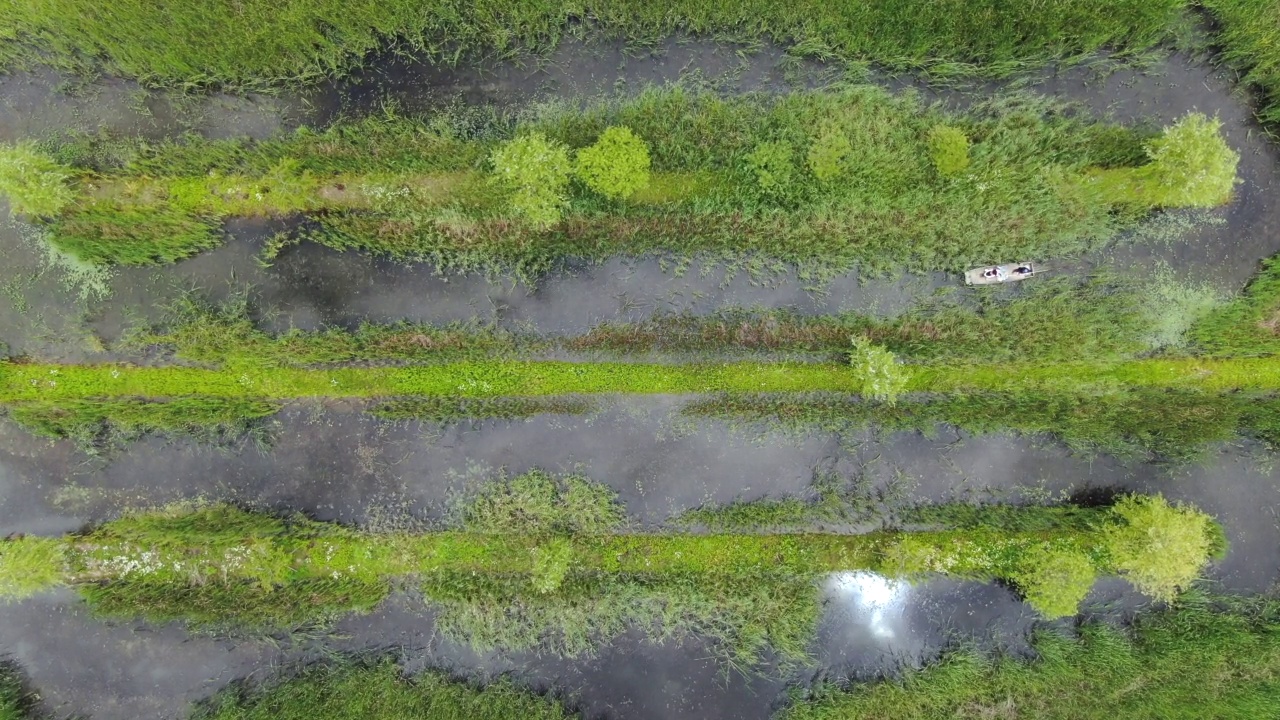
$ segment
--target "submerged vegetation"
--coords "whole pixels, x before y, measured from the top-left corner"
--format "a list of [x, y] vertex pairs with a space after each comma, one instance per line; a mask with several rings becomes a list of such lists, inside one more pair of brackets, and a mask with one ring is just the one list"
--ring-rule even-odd
[[31, 711], [29, 699], [22, 686], [21, 680], [14, 668], [6, 664], [0, 666], [0, 720], [34, 720], [35, 714]]
[[174, 437], [189, 437], [199, 442], [221, 445], [247, 437], [263, 437], [257, 433], [260, 420], [277, 412], [279, 405], [259, 400], [191, 397], [156, 402], [137, 398], [107, 399], [99, 398], [66, 402], [39, 401], [15, 404], [6, 408], [7, 416], [38, 436], [56, 439], [68, 439], [92, 453], [110, 452], [151, 433]]
[[[437, 326], [420, 324], [363, 325], [354, 331], [335, 329], [268, 334], [253, 323], [251, 307], [242, 295], [218, 306], [187, 294], [172, 305], [168, 320], [158, 327], [133, 329], [117, 350], [141, 354], [164, 350], [177, 360], [233, 366], [301, 367], [369, 362], [429, 364], [481, 358], [538, 358], [557, 351], [593, 359], [660, 355], [678, 359], [732, 357], [786, 358], [838, 361], [849, 355], [851, 337], [865, 338], [911, 363], [1039, 361], [1114, 361], [1185, 344], [1186, 313], [1172, 296], [1190, 292], [1168, 282], [1141, 284], [1111, 276], [1082, 278], [1047, 278], [1010, 295], [991, 292], [940, 295], [920, 302], [900, 315], [884, 318], [854, 313], [809, 317], [786, 311], [724, 310], [708, 316], [660, 315], [638, 323], [600, 325], [581, 335], [554, 337], [514, 332], [476, 323]], [[1147, 301], [1153, 294], [1162, 298], [1158, 304]]]
[[908, 93], [894, 95], [876, 87], [852, 85], [772, 96], [721, 97], [707, 91], [676, 86], [588, 106], [555, 105], [511, 116], [450, 110], [428, 119], [380, 118], [262, 141], [186, 139], [178, 143], [72, 142], [55, 150], [76, 178], [76, 201], [49, 222], [49, 243], [85, 261], [140, 264], [172, 261], [220, 242], [220, 222], [229, 216], [307, 214], [310, 220], [293, 238], [432, 262], [456, 270], [510, 271], [529, 279], [568, 260], [598, 261], [618, 255], [703, 256], [759, 268], [793, 265], [805, 276], [819, 279], [857, 267], [865, 271], [958, 270], [1008, 257], [1060, 257], [1100, 246], [1159, 207], [1221, 204], [1230, 193], [1238, 157], [1223, 143], [1215, 122], [1194, 114], [1154, 138], [1141, 130], [1094, 121], [1040, 98], [1010, 97], [989, 101], [958, 115]]
[[1010, 5], [996, 0], [976, 0], [963, 11], [928, 0], [896, 0], [850, 5], [811, 0], [787, 3], [770, 0], [743, 2], [680, 0], [657, 7], [641, 0], [606, 3], [538, 2], [527, 0], [499, 4], [396, 0], [357, 3], [309, 0], [284, 6], [260, 0], [232, 3], [221, 0], [169, 8], [165, 23], [154, 23], [154, 8], [141, 0], [116, 1], [109, 11], [88, 0], [55, 0], [38, 4], [16, 3], [0, 7], [0, 63], [47, 61], [77, 65], [98, 62], [113, 72], [160, 84], [219, 84], [248, 85], [291, 80], [310, 80], [342, 73], [369, 53], [391, 44], [454, 62], [464, 53], [512, 53], [522, 48], [549, 49], [574, 30], [571, 21], [580, 21], [604, 35], [648, 44], [679, 31], [752, 41], [774, 38], [801, 55], [871, 61], [897, 68], [925, 67], [941, 74], [981, 73], [1004, 74], [1026, 66], [1111, 48], [1124, 52], [1141, 52], [1171, 37], [1182, 23], [1184, 0], [1088, 0]]
[[734, 394], [694, 401], [683, 410], [692, 418], [713, 418], [793, 432], [825, 431], [846, 434], [869, 430], [933, 434], [943, 424], [976, 435], [1004, 432], [1049, 436], [1084, 454], [1104, 452], [1121, 458], [1177, 462], [1192, 461], [1217, 444], [1243, 437], [1259, 440], [1271, 447], [1280, 446], [1280, 398], [1270, 394], [1150, 389], [1115, 389], [1104, 392], [978, 392], [910, 397], [891, 406], [840, 393], [801, 395]]
[[451, 679], [442, 673], [426, 672], [407, 678], [394, 663], [364, 664], [345, 662], [313, 666], [296, 676], [273, 685], [258, 687], [233, 686], [201, 705], [191, 716], [191, 720], [315, 720], [333, 718], [361, 720], [568, 720], [573, 716], [559, 703], [501, 680], [478, 687]]
[[451, 524], [431, 532], [376, 535], [297, 517], [281, 519], [221, 506], [130, 515], [67, 539], [17, 538], [0, 543], [0, 576], [6, 596], [23, 596], [53, 584], [74, 584], [98, 613], [230, 627], [268, 628], [322, 622], [343, 612], [372, 609], [399, 583], [415, 582], [439, 611], [438, 626], [445, 634], [482, 649], [549, 648], [567, 654], [587, 653], [599, 642], [635, 626], [661, 639], [696, 634], [716, 639], [726, 660], [748, 665], [770, 650], [794, 661], [804, 658], [821, 610], [818, 580], [832, 572], [869, 571], [893, 577], [914, 578], [940, 573], [980, 579], [1004, 578], [1017, 582], [1046, 613], [1067, 614], [1061, 596], [1042, 590], [1059, 582], [1057, 565], [1038, 565], [1046, 552], [1087, 559], [1089, 575], [1122, 573], [1144, 591], [1165, 599], [1191, 582], [1221, 541], [1213, 519], [1191, 508], [1172, 506], [1158, 496], [1125, 497], [1114, 509], [1044, 508], [1027, 510], [1043, 517], [1062, 515], [1062, 522], [1037, 522], [1020, 529], [1005, 521], [932, 527], [906, 532], [769, 534], [764, 527], [717, 534], [644, 533], [630, 528], [611, 490], [582, 478], [533, 472], [488, 485], [460, 503]]
[[897, 720], [982, 720], [1001, 717], [1023, 717], [1041, 720], [1107, 720], [1114, 718], [1158, 720], [1250, 720], [1275, 716], [1280, 710], [1275, 681], [1280, 674], [1280, 606], [1274, 599], [1192, 598], [1173, 607], [1140, 614], [1130, 634], [1099, 623], [1085, 623], [1074, 638], [1047, 629], [1037, 634], [1033, 644], [1036, 656], [1031, 662], [1012, 656], [985, 657], [973, 650], [959, 649], [948, 653], [940, 662], [900, 679], [859, 684], [843, 689], [829, 685], [819, 687], [781, 714], [781, 720], [844, 720], [850, 718], [893, 718]]

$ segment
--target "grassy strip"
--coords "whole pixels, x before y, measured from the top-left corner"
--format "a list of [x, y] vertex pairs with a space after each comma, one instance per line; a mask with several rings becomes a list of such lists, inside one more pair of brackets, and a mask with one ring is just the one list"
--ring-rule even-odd
[[609, 36], [645, 42], [680, 31], [747, 40], [776, 39], [802, 54], [869, 60], [896, 67], [929, 67], [945, 73], [1006, 73], [1033, 63], [1115, 47], [1127, 52], [1146, 49], [1166, 39], [1181, 21], [1182, 0], [1076, 0], [1072, 2], [1034, 3], [981, 0], [958, 7], [925, 0], [866, 3], [764, 0], [711, 2], [680, 0], [658, 7], [636, 0], [601, 2], [431, 2], [306, 0], [285, 7], [260, 0], [237, 3], [218, 1], [169, 8], [164, 23], [155, 23], [154, 7], [143, 0], [120, 0], [108, 10], [88, 0], [55, 0], [39, 4], [15, 3], [0, 8], [0, 61], [104, 62], [110, 71], [160, 84], [229, 83], [235, 85], [314, 79], [342, 72], [366, 54], [393, 41], [437, 58], [456, 60], [461, 52], [510, 52], [516, 47], [549, 48], [558, 42], [573, 21], [586, 20]]
[[[967, 523], [964, 528], [845, 535], [826, 533], [643, 534], [630, 531], [611, 490], [578, 477], [557, 478], [537, 472], [485, 487], [460, 507], [456, 521], [445, 529], [415, 534], [374, 535], [300, 518], [279, 519], [223, 506], [128, 516], [76, 537], [12, 539], [0, 544], [0, 592], [19, 597], [59, 583], [77, 585], [100, 612], [261, 627], [298, 624], [376, 605], [396, 581], [417, 579], [429, 599], [442, 605], [441, 628], [480, 647], [533, 647], [554, 636], [552, 646], [567, 652], [587, 651], [593, 638], [639, 625], [661, 635], [707, 633], [725, 643], [728, 655], [744, 662], [768, 647], [799, 658], [820, 614], [816, 581], [828, 573], [867, 571], [907, 578], [937, 573], [984, 579], [1003, 578], [1017, 582], [1036, 606], [1049, 614], [1072, 614], [1097, 573], [1122, 572], [1144, 591], [1167, 599], [1195, 576], [1219, 540], [1210, 518], [1191, 509], [1171, 507], [1160, 498], [1125, 498], [1112, 509], [1066, 510], [1061, 523]], [[1065, 587], [1061, 578], [1065, 561], [1070, 569]], [[1045, 588], [1057, 588], [1046, 602]]]
[[[578, 363], [554, 361], [492, 361], [389, 368], [335, 368], [331, 369], [146, 367], [94, 365], [0, 364], [0, 402], [11, 403], [109, 398], [164, 398], [195, 397], [276, 400], [319, 397], [402, 397], [417, 396], [461, 398], [534, 397], [609, 393], [643, 394], [843, 392], [862, 385], [858, 370], [845, 365], [810, 363], [769, 363], [739, 362], [674, 365], [631, 363]], [[942, 393], [1002, 393], [1039, 392], [1095, 394], [1138, 387], [1213, 392], [1280, 389], [1280, 366], [1266, 358], [1207, 359], [1177, 358], [1108, 363], [1015, 363], [989, 365], [911, 366], [906, 391]]]
[[1138, 616], [1132, 636], [1099, 623], [1085, 624], [1075, 638], [1047, 631], [1037, 635], [1033, 643], [1038, 657], [1030, 662], [1009, 656], [984, 657], [971, 650], [952, 651], [936, 664], [897, 680], [854, 685], [846, 689], [824, 686], [780, 714], [780, 720], [841, 720], [852, 718], [936, 719], [976, 720], [998, 717], [1033, 717], [1042, 720], [1103, 720], [1121, 718], [1140, 720], [1195, 720], [1210, 717], [1220, 720], [1250, 720], [1275, 716], [1280, 710], [1276, 680], [1280, 673], [1280, 606], [1273, 600], [1200, 599]]
[[[871, 86], [852, 86], [774, 96], [724, 97], [679, 87], [589, 106], [561, 106], [514, 118], [453, 113], [424, 120], [375, 120], [261, 142], [188, 139], [181, 144], [114, 148], [122, 168], [84, 179], [75, 201], [50, 217], [50, 243], [85, 261], [142, 264], [173, 261], [219, 241], [216, 222], [230, 215], [323, 212], [305, 236], [338, 248], [358, 248], [462, 270], [513, 271], [529, 279], [570, 259], [594, 261], [618, 255], [712, 256], [763, 267], [782, 262], [820, 279], [843, 271], [956, 270], [998, 261], [1071, 255], [1096, 247], [1163, 206], [1212, 206], [1228, 200], [1237, 160], [1211, 122], [1189, 119], [1156, 138], [1134, 129], [1091, 121], [1042, 99], [1006, 96], [958, 114]], [[570, 153], [581, 159], [610, 128], [628, 128], [641, 146], [645, 169], [632, 171], [636, 191], [624, 198], [610, 198], [581, 178], [572, 183]], [[38, 196], [47, 191], [22, 178], [0, 183], [13, 197]], [[103, 168], [95, 151], [72, 146], [59, 152], [64, 159], [83, 154]], [[529, 157], [502, 160], [532, 142], [540, 148]]]
[[1275, 396], [1240, 393], [1212, 393], [1150, 389], [1094, 394], [1050, 393], [970, 393], [948, 396], [908, 398], [893, 405], [866, 402], [851, 395], [770, 396], [758, 395], [727, 396], [694, 402], [683, 411], [691, 416], [757, 424], [787, 431], [811, 432], [815, 429], [844, 433], [873, 428], [888, 432], [911, 431], [931, 434], [943, 423], [977, 435], [999, 432], [1051, 435], [1075, 450], [1087, 453], [1104, 452], [1128, 459], [1191, 461], [1214, 445], [1242, 436], [1259, 439], [1273, 446], [1280, 446], [1280, 401]]
[[1272, 258], [1264, 262], [1262, 271], [1245, 289], [1241, 296], [1229, 304], [1212, 312], [1191, 327], [1189, 337], [1207, 354], [1218, 356], [1250, 356], [1271, 355], [1280, 352], [1280, 258]]
[[1280, 4], [1270, 0], [1198, 0], [1197, 4], [1208, 12], [1216, 26], [1215, 44], [1220, 47], [1223, 60], [1242, 74], [1241, 82], [1257, 89], [1261, 98], [1259, 116], [1263, 122], [1273, 126], [1280, 122]]
[[442, 673], [426, 672], [407, 679], [393, 662], [384, 662], [374, 665], [344, 663], [313, 666], [297, 676], [273, 685], [254, 688], [235, 686], [220, 693], [197, 709], [191, 716], [191, 720], [311, 720], [333, 718], [361, 720], [568, 720], [573, 716], [561, 704], [501, 680], [479, 687], [450, 679]]

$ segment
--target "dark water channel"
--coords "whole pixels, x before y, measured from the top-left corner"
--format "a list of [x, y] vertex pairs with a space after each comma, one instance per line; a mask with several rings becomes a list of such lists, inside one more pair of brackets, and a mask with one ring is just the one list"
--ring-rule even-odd
[[[227, 500], [378, 528], [399, 527], [438, 516], [450, 496], [501, 471], [579, 471], [616, 489], [631, 514], [651, 524], [698, 504], [802, 492], [817, 471], [834, 471], [919, 500], [1004, 497], [1061, 498], [1093, 487], [1158, 492], [1215, 513], [1227, 529], [1232, 551], [1209, 575], [1228, 592], [1263, 592], [1280, 580], [1280, 473], [1256, 446], [1222, 447], [1200, 466], [1168, 468], [1073, 456], [1054, 444], [1025, 438], [895, 435], [793, 437], [705, 422], [693, 427], [676, 415], [683, 398], [616, 399], [591, 416], [545, 416], [522, 422], [483, 422], [443, 428], [421, 423], [382, 424], [348, 404], [292, 404], [275, 420], [271, 450], [215, 448], [149, 438], [110, 458], [89, 458], [68, 443], [39, 441], [7, 421], [0, 423], [0, 532], [58, 534], [115, 516], [124, 510], [192, 499]], [[347, 618], [330, 635], [274, 641], [196, 636], [178, 628], [106, 623], [91, 618], [69, 591], [0, 606], [0, 651], [20, 663], [48, 710], [103, 720], [182, 717], [187, 706], [239, 678], [258, 679], [334, 651], [394, 651], [412, 668], [442, 667], [475, 679], [503, 674], [565, 696], [592, 718], [766, 718], [784, 701], [786, 684], [819, 677], [874, 677], [925, 662], [958, 637], [1022, 653], [1035, 616], [1009, 591], [999, 586], [941, 580], [910, 586], [864, 576], [831, 578], [813, 667], [799, 674], [729, 672], [697, 641], [656, 645], [636, 636], [621, 637], [589, 658], [474, 653], [436, 635], [430, 612], [418, 598], [401, 594], [370, 616]], [[678, 274], [654, 260], [622, 260], [564, 271], [532, 288], [499, 279], [436, 275], [431, 269], [304, 245], [287, 251], [268, 269], [255, 260], [270, 223], [233, 223], [225, 246], [170, 268], [116, 270], [106, 299], [82, 299], [13, 224], [0, 225], [0, 338], [12, 352], [69, 360], [93, 358], [135, 318], [156, 318], [166, 302], [192, 288], [220, 296], [250, 285], [268, 322], [280, 327], [409, 320], [440, 322], [477, 318], [552, 333], [581, 331], [601, 321], [645, 318], [657, 311], [711, 312], [726, 307], [785, 307], [812, 314], [849, 310], [893, 312], [956, 277], [840, 278], [818, 293], [787, 276], [764, 279], [699, 265]], [[101, 128], [159, 138], [190, 131], [218, 136], [255, 135], [394, 105], [409, 113], [451, 101], [513, 103], [632, 89], [697, 74], [730, 88], [770, 90], [829, 78], [830, 68], [785, 62], [773, 49], [747, 54], [702, 43], [672, 41], [655, 56], [612, 46], [567, 46], [546, 60], [449, 70], [395, 60], [304, 95], [174, 98], [108, 78], [74, 86], [51, 73], [0, 77], [0, 140], [40, 136], [54, 130]], [[1064, 272], [1106, 264], [1145, 274], [1161, 271], [1235, 291], [1255, 272], [1259, 260], [1280, 251], [1280, 162], [1227, 80], [1204, 64], [1179, 55], [1146, 71], [1070, 69], [1044, 77], [1033, 88], [1126, 119], [1164, 124], [1193, 109], [1218, 114], [1241, 159], [1237, 199], [1208, 223], [1064, 264]], [[1087, 613], [1119, 619], [1143, 604], [1121, 581], [1103, 581], [1087, 602]], [[965, 93], [924, 89], [944, 102], [966, 103]]]

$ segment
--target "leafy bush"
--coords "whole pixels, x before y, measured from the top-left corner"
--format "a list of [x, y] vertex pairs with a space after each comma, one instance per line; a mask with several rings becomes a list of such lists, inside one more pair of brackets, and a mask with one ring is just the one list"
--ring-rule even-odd
[[834, 179], [845, 173], [847, 161], [853, 150], [852, 145], [847, 135], [836, 126], [827, 126], [810, 146], [807, 158], [808, 167], [819, 181], [826, 182]]
[[573, 550], [571, 542], [567, 538], [559, 537], [533, 549], [533, 564], [531, 584], [535, 591], [545, 594], [556, 591], [563, 583], [570, 570]]
[[794, 149], [789, 143], [777, 141], [766, 141], [758, 144], [746, 157], [747, 164], [755, 178], [758, 191], [763, 198], [776, 201], [785, 201], [795, 191], [795, 174]]
[[1211, 207], [1226, 203], [1236, 182], [1236, 169], [1240, 156], [1228, 146], [1220, 133], [1221, 123], [1217, 118], [1211, 119], [1201, 113], [1192, 113], [1168, 128], [1147, 146], [1147, 151], [1152, 160], [1151, 169], [1158, 188], [1159, 205], [1183, 207]]
[[905, 368], [897, 363], [894, 354], [864, 337], [853, 337], [852, 341], [853, 349], [850, 356], [850, 363], [861, 382], [860, 393], [865, 397], [885, 402], [894, 405], [899, 394], [905, 390], [910, 376]]
[[549, 226], [559, 220], [567, 201], [566, 193], [570, 172], [568, 149], [562, 144], [548, 140], [543, 133], [533, 133], [513, 139], [493, 151], [491, 159], [498, 182], [511, 193], [511, 209], [535, 226]]
[[1085, 554], [1073, 548], [1054, 548], [1046, 544], [1029, 551], [1023, 560], [1023, 566], [1013, 579], [1022, 591], [1027, 602], [1045, 617], [1051, 619], [1076, 615], [1079, 605], [1092, 587], [1096, 574], [1093, 564]]
[[969, 150], [971, 141], [961, 129], [945, 125], [936, 125], [930, 131], [927, 142], [931, 159], [937, 172], [944, 177], [954, 177], [962, 173], [970, 164]]
[[74, 200], [75, 194], [69, 183], [73, 173], [69, 168], [58, 163], [35, 147], [34, 143], [26, 142], [13, 145], [0, 145], [0, 193], [9, 196], [11, 213], [35, 216], [55, 216]]
[[624, 199], [649, 185], [651, 160], [648, 145], [628, 127], [612, 126], [605, 129], [595, 143], [577, 152], [575, 169], [577, 177], [593, 190], [609, 198]]
[[1117, 522], [1106, 529], [1106, 543], [1114, 565], [1139, 590], [1160, 600], [1172, 601], [1180, 589], [1189, 585], [1197, 576], [1210, 555], [1212, 542], [1210, 516], [1189, 507], [1170, 505], [1160, 494], [1152, 496], [1125, 495], [1112, 509]]

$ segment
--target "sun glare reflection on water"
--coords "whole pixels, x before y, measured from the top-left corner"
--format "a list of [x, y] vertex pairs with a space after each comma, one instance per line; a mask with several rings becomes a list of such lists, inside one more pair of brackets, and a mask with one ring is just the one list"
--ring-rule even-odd
[[895, 633], [889, 622], [889, 616], [901, 608], [910, 590], [910, 584], [868, 572], [845, 572], [831, 574], [826, 581], [828, 593], [858, 615], [866, 616], [868, 629], [876, 638], [893, 639]]

